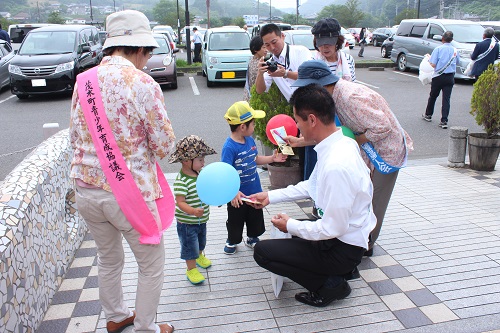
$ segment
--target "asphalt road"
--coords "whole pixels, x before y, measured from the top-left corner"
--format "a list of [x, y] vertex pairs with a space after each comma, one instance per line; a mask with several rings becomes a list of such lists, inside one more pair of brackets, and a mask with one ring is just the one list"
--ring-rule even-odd
[[[433, 122], [427, 123], [420, 118], [425, 109], [430, 87], [421, 85], [416, 72], [403, 73], [387, 68], [383, 71], [371, 71], [367, 69], [357, 69], [356, 73], [359, 81], [375, 90], [385, 98], [398, 118], [401, 124], [414, 140], [415, 150], [410, 154], [409, 159], [417, 159], [447, 156], [449, 131], [438, 128], [441, 103], [440, 98], [436, 104], [436, 110]], [[207, 88], [205, 78], [201, 76], [192, 75], [179, 77], [177, 90], [163, 89], [168, 112], [178, 139], [188, 134], [198, 134], [219, 152], [229, 132], [229, 127], [222, 117], [229, 106], [243, 97], [243, 84], [223, 84], [213, 88]], [[61, 129], [68, 127], [71, 97], [67, 96], [46, 96], [19, 100], [4, 88], [0, 93], [0, 181], [32, 150], [19, 152], [37, 145], [43, 141], [42, 127], [44, 123], [59, 123]], [[468, 128], [470, 132], [482, 131], [469, 113], [472, 90], [472, 82], [458, 81], [453, 89], [449, 126], [463, 126]], [[365, 50], [365, 59], [380, 59], [379, 49], [369, 45]], [[177, 172], [180, 165], [170, 165], [166, 160], [160, 163], [165, 172]], [[221, 157], [216, 155], [207, 158], [207, 163], [216, 161]], [[351, 53], [358, 62], [357, 46]]]

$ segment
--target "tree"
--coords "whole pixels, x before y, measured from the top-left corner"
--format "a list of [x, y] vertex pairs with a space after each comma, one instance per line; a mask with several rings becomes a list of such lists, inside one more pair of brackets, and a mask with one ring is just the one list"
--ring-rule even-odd
[[339, 19], [342, 11], [342, 5], [331, 5], [323, 7], [323, 8], [319, 13], [317, 17], [318, 20], [325, 18], [335, 18]]
[[402, 20], [405, 19], [412, 19], [417, 17], [417, 10], [415, 9], [406, 9], [402, 11], [399, 14], [394, 17], [394, 23], [395, 25], [399, 25]]
[[[161, 24], [165, 24], [170, 25], [177, 28], [177, 2], [173, 0], [160, 0], [154, 7], [152, 11], [153, 16], [155, 20]], [[184, 15], [180, 15], [180, 23], [181, 27], [186, 25], [185, 23], [185, 19]], [[184, 9], [179, 4], [179, 13], [184, 13]]]
[[64, 24], [65, 22], [65, 21], [60, 15], [58, 11], [54, 11], [50, 13], [47, 20], [47, 23], [58, 24]]
[[343, 19], [341, 24], [346, 27], [356, 27], [361, 20], [363, 19], [365, 14], [359, 9], [359, 0], [348, 0], [343, 7], [343, 14], [346, 15], [341, 18]]
[[283, 17], [283, 21], [284, 23], [288, 23], [293, 25], [297, 24], [308, 25], [310, 24], [309, 21], [304, 18], [300, 15], [299, 14], [298, 20], [298, 24], [297, 22], [296, 24], [297, 20], [296, 14], [285, 14]]
[[243, 17], [242, 16], [238, 16], [238, 17], [233, 18], [232, 25], [236, 25], [242, 28], [243, 28], [243, 27], [246, 23]]

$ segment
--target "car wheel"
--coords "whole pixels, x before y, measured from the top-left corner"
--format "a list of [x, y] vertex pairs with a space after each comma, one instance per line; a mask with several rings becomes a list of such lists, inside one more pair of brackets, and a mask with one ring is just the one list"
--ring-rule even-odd
[[173, 89], [177, 89], [178, 87], [178, 83], [176, 78], [174, 82], [170, 84], [170, 88]]
[[207, 76], [205, 71], [202, 69], [202, 76], [205, 77]]
[[22, 94], [24, 95], [16, 95], [18, 99], [25, 100], [23, 99], [28, 99], [29, 95], [28, 95]]
[[377, 47], [377, 41], [375, 37], [372, 41], [373, 46]]
[[406, 55], [403, 53], [399, 55], [397, 59], [397, 64], [398, 70], [402, 71], [406, 71], [408, 70], [407, 63]]
[[387, 51], [385, 46], [382, 46], [381, 49], [381, 55], [383, 58], [387, 58]]
[[209, 80], [208, 76], [207, 79], [207, 87], [213, 87], [215, 86], [215, 82]]

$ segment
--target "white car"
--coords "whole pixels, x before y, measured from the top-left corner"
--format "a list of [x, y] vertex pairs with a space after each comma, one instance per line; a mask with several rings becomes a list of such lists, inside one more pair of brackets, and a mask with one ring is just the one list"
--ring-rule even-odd
[[353, 49], [355, 45], [356, 41], [353, 35], [346, 29], [342, 27], [341, 28], [341, 33], [345, 38], [348, 43], [349, 43], [349, 49]]

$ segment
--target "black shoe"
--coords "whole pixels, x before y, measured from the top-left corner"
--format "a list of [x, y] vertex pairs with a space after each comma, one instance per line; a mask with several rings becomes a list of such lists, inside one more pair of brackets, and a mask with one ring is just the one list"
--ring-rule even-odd
[[363, 256], [369, 257], [373, 256], [373, 249], [374, 248], [370, 249], [366, 251], [365, 251]]
[[348, 283], [345, 281], [334, 288], [327, 288], [323, 287], [317, 292], [312, 292], [310, 291], [306, 292], [302, 292], [295, 295], [295, 299], [300, 302], [309, 305], [317, 307], [324, 307], [328, 305], [335, 300], [339, 300], [345, 298], [351, 293], [351, 289]]
[[422, 119], [428, 122], [431, 122], [432, 120], [432, 116], [426, 115], [427, 114], [422, 114]]
[[360, 274], [358, 269], [356, 266], [352, 271], [348, 273], [343, 275], [343, 278], [347, 281], [360, 278]]
[[448, 127], [447, 122], [440, 122], [438, 126], [443, 129], [447, 129]]

